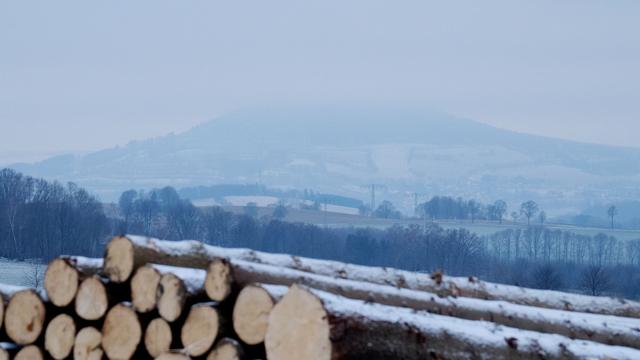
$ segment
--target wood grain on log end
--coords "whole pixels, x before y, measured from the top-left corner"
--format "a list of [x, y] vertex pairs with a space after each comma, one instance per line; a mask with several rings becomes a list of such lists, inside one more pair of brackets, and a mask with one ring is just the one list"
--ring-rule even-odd
[[82, 281], [79, 287], [75, 302], [75, 309], [78, 316], [83, 319], [91, 321], [101, 319], [106, 313], [108, 309], [108, 298], [106, 289], [100, 278], [94, 275]]
[[78, 272], [67, 259], [60, 258], [56, 258], [49, 263], [44, 278], [44, 287], [47, 293], [49, 299], [52, 304], [58, 307], [67, 307], [74, 299], [78, 288], [79, 276]]
[[27, 345], [32, 343], [37, 340], [43, 330], [45, 319], [45, 307], [39, 295], [34, 290], [24, 290], [16, 293], [12, 296], [6, 309], [4, 322], [5, 330], [10, 339], [17, 344], [22, 345]]
[[162, 275], [158, 289], [158, 297], [157, 304], [159, 313], [163, 318], [169, 322], [172, 322], [178, 319], [182, 313], [186, 298], [186, 290], [183, 281], [175, 275], [170, 273]]
[[107, 313], [102, 330], [102, 347], [104, 351], [110, 359], [130, 359], [135, 352], [141, 340], [142, 332], [140, 323], [136, 314], [130, 307], [123, 304], [118, 304]]
[[164, 353], [159, 356], [154, 359], [156, 360], [188, 360], [192, 359], [188, 356], [179, 352], [167, 352], [169, 353]]
[[23, 348], [18, 352], [14, 358], [14, 360], [43, 360], [44, 356], [42, 350], [38, 347], [34, 345], [30, 345]]
[[332, 349], [330, 338], [330, 325], [328, 321], [328, 315], [324, 309], [322, 302], [314, 295], [302, 288], [294, 285], [273, 309], [270, 315], [265, 341], [265, 345], [267, 356], [270, 360], [291, 360], [308, 359], [327, 360], [331, 359]]
[[235, 331], [240, 339], [247, 344], [252, 345], [256, 345], [264, 342], [269, 316], [275, 304], [271, 296], [266, 290], [259, 286], [253, 285], [248, 285], [239, 294], [236, 300], [233, 311], [233, 326]]
[[130, 278], [134, 269], [135, 258], [134, 257], [134, 249], [130, 240], [125, 237], [118, 236], [113, 238], [107, 245], [104, 259], [103, 272], [109, 279], [111, 281], [115, 283], [124, 283]]
[[154, 359], [164, 353], [169, 352], [173, 338], [171, 327], [163, 318], [156, 318], [150, 322], [145, 332], [145, 336], [144, 341], [146, 350]]
[[155, 309], [157, 305], [157, 294], [161, 276], [157, 270], [150, 266], [144, 266], [137, 269], [131, 280], [131, 297], [133, 306], [135, 310], [141, 313], [146, 313]]
[[93, 327], [86, 327], [79, 331], [75, 338], [74, 351], [74, 360], [99, 360], [103, 358], [103, 350], [101, 349], [102, 335], [99, 330]]
[[76, 330], [75, 323], [72, 317], [66, 314], [60, 314], [53, 319], [48, 325], [45, 332], [45, 349], [53, 359], [59, 360], [67, 358], [70, 355], [74, 345]]
[[217, 310], [210, 304], [197, 304], [192, 307], [181, 330], [181, 340], [187, 354], [196, 357], [203, 355], [210, 350], [217, 336], [219, 329], [219, 318]]
[[224, 338], [219, 340], [216, 345], [212, 352], [208, 355], [207, 360], [242, 360], [244, 357], [243, 351], [241, 345], [235, 340], [228, 338]]
[[207, 274], [205, 282], [205, 290], [209, 299], [216, 301], [223, 301], [228, 297], [232, 290], [232, 284], [233, 280], [232, 278], [231, 267], [227, 260], [219, 258], [217, 258], [210, 263], [207, 269]]

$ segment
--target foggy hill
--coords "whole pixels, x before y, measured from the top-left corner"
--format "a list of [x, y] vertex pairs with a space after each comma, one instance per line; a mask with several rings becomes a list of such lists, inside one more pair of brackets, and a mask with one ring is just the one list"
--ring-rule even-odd
[[[220, 183], [261, 183], [273, 186], [309, 188], [367, 196], [361, 185], [374, 182], [387, 185], [390, 197], [403, 202], [401, 191], [416, 191], [428, 194], [443, 193], [488, 199], [503, 198], [515, 201], [528, 197], [536, 198], [548, 207], [562, 210], [635, 195], [630, 187], [640, 174], [640, 149], [588, 144], [517, 133], [426, 109], [399, 107], [316, 106], [312, 107], [273, 107], [240, 111], [219, 117], [183, 133], [142, 141], [81, 156], [65, 155], [32, 164], [15, 164], [14, 168], [32, 175], [79, 182], [107, 198], [112, 198], [122, 189], [170, 185], [184, 186]], [[595, 192], [599, 197], [588, 199]]]

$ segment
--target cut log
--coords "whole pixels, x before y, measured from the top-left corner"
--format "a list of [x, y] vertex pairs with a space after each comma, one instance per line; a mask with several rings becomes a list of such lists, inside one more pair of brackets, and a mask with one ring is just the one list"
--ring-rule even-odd
[[18, 352], [15, 357], [14, 360], [43, 360], [44, 356], [42, 350], [38, 347], [34, 345], [30, 345], [23, 348], [19, 351]]
[[134, 255], [134, 249], [131, 242], [126, 239], [128, 238], [116, 236], [107, 245], [104, 259], [103, 272], [113, 283], [123, 283], [129, 280], [132, 275], [134, 270], [138, 267], [144, 265], [144, 263], [135, 264], [136, 258]]
[[79, 331], [75, 338], [74, 349], [74, 360], [99, 360], [103, 358], [103, 350], [101, 349], [102, 335], [95, 327], [86, 327]]
[[181, 339], [185, 353], [193, 357], [201, 356], [207, 353], [211, 348], [218, 334], [220, 325], [219, 316], [217, 311], [214, 307], [215, 303], [204, 303], [192, 306], [183, 326], [181, 330]]
[[205, 245], [196, 241], [164, 241], [140, 236], [117, 237], [117, 244], [128, 249], [128, 258], [118, 259], [119, 274], [146, 262], [206, 269], [213, 258], [225, 258], [259, 263], [288, 268], [321, 275], [393, 286], [402, 288], [432, 292], [444, 296], [461, 296], [495, 300], [502, 300], [514, 303], [533, 306], [572, 311], [604, 314], [640, 318], [640, 302], [620, 299], [572, 294], [555, 291], [538, 290], [484, 282], [474, 278], [450, 277], [439, 274], [432, 275], [387, 268], [382, 268], [354, 265], [333, 261], [312, 259], [280, 254], [272, 254], [245, 249], [230, 249]]
[[227, 260], [220, 258], [214, 258], [207, 266], [207, 272], [205, 284], [206, 295], [212, 300], [220, 302], [226, 299], [231, 294], [233, 281], [230, 267]]
[[78, 289], [75, 301], [75, 310], [77, 315], [84, 320], [92, 321], [101, 319], [107, 312], [109, 304], [108, 296], [106, 288], [102, 281], [96, 274], [83, 280]]
[[236, 333], [243, 342], [249, 345], [257, 345], [264, 342], [268, 321], [269, 315], [275, 304], [286, 292], [286, 288], [282, 287], [266, 287], [259, 284], [253, 284], [245, 287], [241, 290], [236, 300], [233, 311], [233, 326]]
[[155, 309], [156, 309], [158, 288], [160, 283], [161, 275], [158, 271], [151, 266], [147, 265], [137, 269], [131, 280], [131, 297], [133, 306], [135, 310], [141, 313], [147, 313]]
[[9, 360], [14, 357], [15, 354], [19, 351], [19, 347], [15, 344], [11, 343], [0, 343], [0, 360]]
[[67, 358], [71, 353], [75, 342], [76, 328], [75, 323], [72, 317], [66, 314], [60, 314], [50, 321], [45, 332], [45, 349], [53, 359], [59, 360]]
[[36, 341], [41, 334], [44, 326], [46, 312], [45, 307], [40, 295], [32, 290], [20, 290], [11, 296], [4, 317], [4, 327], [8, 337], [14, 342], [19, 345], [27, 345]]
[[241, 345], [237, 341], [230, 338], [221, 338], [216, 344], [214, 348], [211, 352], [207, 357], [207, 360], [240, 360], [244, 359], [244, 354]]
[[[240, 285], [251, 284], [256, 282], [286, 286], [297, 283], [350, 298], [379, 303], [385, 305], [404, 307], [473, 320], [486, 320], [509, 326], [535, 331], [561, 334], [569, 337], [597, 341], [607, 344], [627, 346], [640, 348], [640, 334], [637, 319], [597, 314], [580, 313], [521, 305], [498, 301], [459, 297], [441, 297], [437, 294], [344, 279], [338, 279], [300, 271], [238, 260], [230, 260], [234, 281]], [[234, 326], [239, 336], [248, 344], [243, 338], [246, 334], [241, 326], [243, 318], [234, 319]], [[237, 298], [236, 307], [241, 306], [244, 299]], [[248, 326], [248, 333], [260, 328]], [[242, 310], [250, 315], [252, 310]]]
[[156, 318], [150, 322], [146, 329], [144, 341], [147, 352], [154, 358], [156, 358], [162, 354], [169, 352], [173, 339], [173, 334], [170, 326], [163, 318]]
[[159, 356], [154, 360], [188, 360], [192, 359], [188, 356], [180, 352], [170, 352], [168, 353], [164, 353]]
[[80, 276], [78, 272], [68, 259], [61, 258], [56, 258], [49, 263], [44, 278], [44, 287], [47, 293], [49, 299], [52, 304], [58, 307], [66, 307], [74, 300], [78, 287]]
[[175, 275], [171, 273], [162, 275], [158, 290], [158, 297], [157, 301], [159, 314], [168, 322], [173, 322], [179, 318], [182, 313], [186, 300], [186, 289], [183, 281]]
[[507, 327], [497, 327], [493, 324], [480, 321], [472, 321], [419, 312], [413, 310], [363, 302], [300, 286], [294, 285], [274, 308], [270, 316], [265, 342], [267, 357], [271, 360], [302, 360], [306, 359], [325, 360], [377, 358], [375, 359], [468, 359], [475, 358], [498, 359], [532, 359], [536, 358], [553, 359], [638, 359], [640, 351], [634, 349], [607, 345], [581, 340], [572, 340], [563, 336], [539, 333]]
[[118, 304], [107, 313], [102, 330], [102, 348], [106, 354], [111, 359], [130, 359], [136, 351], [141, 340], [142, 332], [140, 322], [134, 310], [129, 306], [125, 304]]

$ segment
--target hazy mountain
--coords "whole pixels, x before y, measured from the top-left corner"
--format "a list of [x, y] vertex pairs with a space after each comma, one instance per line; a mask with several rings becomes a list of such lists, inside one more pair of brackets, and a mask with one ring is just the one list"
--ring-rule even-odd
[[167, 185], [182, 186], [221, 183], [261, 183], [273, 186], [307, 188], [366, 197], [365, 184], [375, 183], [387, 185], [385, 197], [392, 198], [408, 207], [413, 202], [404, 194], [415, 191], [429, 196], [437, 193], [476, 197], [486, 200], [503, 198], [513, 202], [528, 198], [535, 198], [548, 208], [559, 212], [624, 198], [640, 198], [633, 185], [640, 179], [640, 149], [588, 144], [511, 132], [449, 115], [419, 108], [334, 106], [263, 108], [236, 112], [218, 118], [183, 133], [138, 142], [81, 156], [66, 155], [31, 164], [17, 164], [13, 167], [28, 174], [78, 182], [107, 198], [114, 198], [117, 192], [127, 188], [141, 188]]

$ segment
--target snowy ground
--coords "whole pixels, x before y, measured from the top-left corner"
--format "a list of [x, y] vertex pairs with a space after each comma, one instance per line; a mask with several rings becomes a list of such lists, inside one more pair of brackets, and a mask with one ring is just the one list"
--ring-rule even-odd
[[4, 284], [37, 287], [41, 287], [46, 265], [40, 264], [36, 261], [18, 261], [0, 258], [0, 283]]

